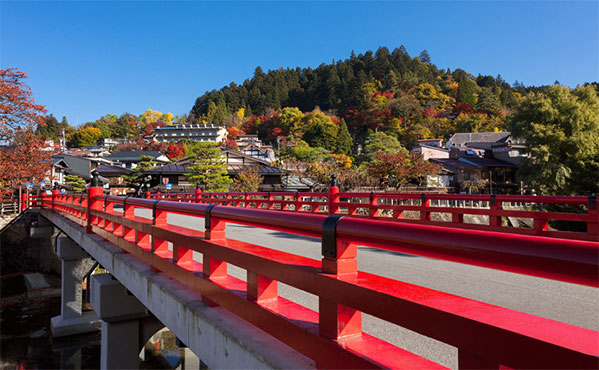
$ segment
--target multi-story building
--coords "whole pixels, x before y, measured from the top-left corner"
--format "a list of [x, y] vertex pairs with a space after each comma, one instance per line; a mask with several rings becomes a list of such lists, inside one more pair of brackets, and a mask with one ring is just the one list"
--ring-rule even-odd
[[181, 125], [169, 125], [155, 128], [152, 135], [155, 140], [159, 142], [166, 142], [184, 140], [182, 139], [208, 142], [214, 142], [219, 143], [226, 139], [228, 132], [224, 126], [213, 124], [185, 124]]

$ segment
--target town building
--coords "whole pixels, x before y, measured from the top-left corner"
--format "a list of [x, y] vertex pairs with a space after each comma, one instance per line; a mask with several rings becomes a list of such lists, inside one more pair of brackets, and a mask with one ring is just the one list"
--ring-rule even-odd
[[224, 126], [213, 124], [183, 124], [181, 125], [172, 125], [157, 127], [154, 130], [152, 134], [153, 139], [159, 142], [165, 142], [185, 140], [192, 140], [206, 142], [211, 142], [220, 143], [226, 139], [228, 132]]
[[461, 146], [462, 147], [452, 147], [449, 151], [449, 158], [430, 158], [431, 162], [440, 165], [445, 178], [444, 182], [446, 186], [453, 187], [456, 192], [469, 193], [475, 192], [480, 193], [484, 192], [506, 194], [515, 193], [519, 192], [519, 185], [516, 181], [516, 177], [517, 165], [508, 162], [490, 157], [484, 149]]
[[128, 139], [124, 138], [102, 138], [98, 143], [98, 144], [103, 146], [103, 147], [108, 149], [113, 147], [127, 143]]
[[271, 163], [277, 160], [275, 153], [271, 145], [264, 145], [257, 135], [247, 135], [239, 135], [237, 140], [235, 141], [238, 147], [238, 151], [247, 155], [258, 158], [267, 162]]
[[426, 161], [427, 160], [433, 158], [449, 158], [449, 150], [443, 147], [443, 139], [425, 139], [421, 140], [418, 140], [418, 145], [412, 148], [411, 151], [418, 154], [422, 155]]
[[83, 150], [89, 152], [88, 158], [89, 157], [97, 158], [101, 157], [104, 157], [110, 154], [110, 152], [105, 146], [101, 145], [91, 145], [83, 147]]
[[124, 167], [128, 169], [135, 169], [140, 161], [142, 156], [148, 156], [152, 157], [152, 160], [160, 164], [169, 163], [170, 161], [167, 156], [159, 151], [139, 151], [124, 150], [115, 152], [103, 158], [110, 161], [115, 165]]
[[[65, 175], [75, 175], [80, 177], [87, 181], [91, 180], [91, 171], [99, 167], [104, 161], [64, 153], [51, 156], [52, 165], [51, 163], [49, 180], [60, 185], [65, 185]], [[108, 180], [102, 178], [103, 182], [107, 182]]]

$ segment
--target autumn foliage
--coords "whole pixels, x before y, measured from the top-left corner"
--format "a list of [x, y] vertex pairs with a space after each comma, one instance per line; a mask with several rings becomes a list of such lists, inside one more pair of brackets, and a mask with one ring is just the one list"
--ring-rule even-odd
[[427, 176], [438, 174], [439, 170], [439, 166], [426, 161], [420, 154], [400, 152], [391, 153], [387, 152], [378, 152], [374, 154], [374, 159], [367, 167], [367, 171], [370, 176], [377, 180], [379, 185], [386, 186], [399, 187], [403, 186], [412, 180], [416, 180], [420, 186]]
[[35, 104], [32, 93], [28, 85], [22, 81], [28, 77], [25, 73], [14, 68], [0, 69], [0, 141], [9, 142], [14, 138], [18, 130], [34, 129], [37, 124], [44, 125], [45, 106]]
[[34, 134], [34, 130], [37, 125], [44, 125], [45, 106], [35, 104], [30, 87], [22, 81], [27, 77], [25, 73], [13, 68], [7, 69], [0, 69], [0, 144], [2, 148], [0, 155], [0, 191], [4, 194], [11, 192], [20, 185], [31, 182], [38, 182], [44, 179], [50, 167], [49, 157], [51, 153], [42, 150], [44, 143], [42, 139]]

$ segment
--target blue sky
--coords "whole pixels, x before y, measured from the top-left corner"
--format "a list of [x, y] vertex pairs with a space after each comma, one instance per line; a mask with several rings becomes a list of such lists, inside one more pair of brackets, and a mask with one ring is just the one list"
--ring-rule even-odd
[[226, 2], [66, 1], [55, 2], [9, 1], [0, 1], [0, 66], [15, 67], [26, 72], [37, 103], [46, 105], [49, 111], [59, 118], [65, 115], [71, 124], [81, 124], [107, 113], [140, 113], [149, 108], [175, 114], [187, 113], [198, 96], [209, 90], [218, 89], [232, 81], [239, 83], [252, 76], [256, 66], [261, 65], [264, 70], [282, 67], [306, 67], [348, 58], [353, 49], [357, 54], [383, 46], [393, 49], [403, 44], [413, 57], [426, 48], [439, 68], [462, 68], [474, 74], [500, 75], [509, 82], [521, 81], [528, 85], [552, 84], [556, 79], [568, 86], [599, 80], [599, 7], [597, 1], [534, 1], [518, 2], [458, 1], [416, 2], [400, 1], [366, 2], [357, 1], [269, 2], [264, 1]]

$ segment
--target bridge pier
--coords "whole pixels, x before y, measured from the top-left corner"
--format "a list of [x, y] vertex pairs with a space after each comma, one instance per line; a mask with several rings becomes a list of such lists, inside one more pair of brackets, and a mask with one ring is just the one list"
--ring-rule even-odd
[[109, 274], [98, 274], [92, 276], [91, 290], [91, 303], [102, 321], [101, 356], [101, 369], [137, 369], [139, 362], [139, 354], [144, 345], [156, 331], [164, 327], [162, 323], [149, 313], [145, 306], [120, 283]]
[[95, 312], [91, 311], [83, 312], [82, 281], [85, 275], [89, 270], [93, 266], [94, 262], [81, 247], [68, 237], [62, 237], [57, 239], [57, 253], [61, 260], [62, 264], [61, 305], [61, 312], [60, 316], [53, 317], [51, 321], [51, 332], [54, 337], [59, 337], [96, 331], [100, 329], [100, 321]]

